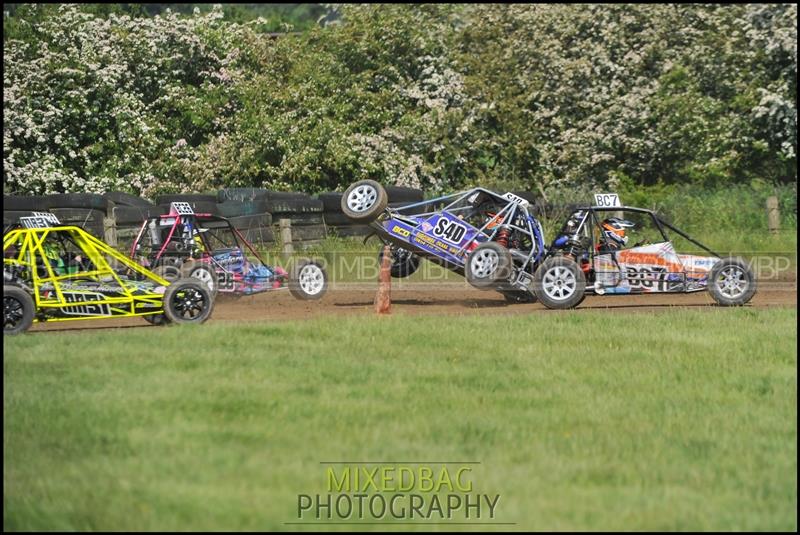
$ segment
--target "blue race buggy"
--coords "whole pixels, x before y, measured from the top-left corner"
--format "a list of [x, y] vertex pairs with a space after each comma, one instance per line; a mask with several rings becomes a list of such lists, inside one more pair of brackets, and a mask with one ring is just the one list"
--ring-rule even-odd
[[533, 275], [545, 253], [544, 240], [541, 223], [532, 215], [530, 201], [512, 193], [499, 194], [483, 188], [476, 188], [401, 207], [389, 207], [387, 191], [380, 184], [372, 180], [362, 180], [351, 185], [342, 196], [341, 209], [353, 221], [369, 224], [384, 244], [390, 245], [392, 256], [391, 272], [393, 277], [408, 277], [417, 270], [421, 259], [426, 259], [464, 276], [476, 288], [501, 292], [510, 302], [530, 302], [535, 300], [533, 289]]

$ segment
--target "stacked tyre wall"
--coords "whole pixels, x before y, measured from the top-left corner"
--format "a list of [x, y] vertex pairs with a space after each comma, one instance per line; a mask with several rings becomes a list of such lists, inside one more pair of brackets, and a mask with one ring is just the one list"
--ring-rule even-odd
[[[301, 248], [317, 243], [327, 236], [360, 237], [370, 234], [369, 226], [351, 222], [341, 210], [341, 192], [322, 193], [316, 198], [304, 193], [275, 191], [257, 188], [229, 188], [213, 193], [161, 195], [152, 200], [121, 192], [108, 192], [104, 194], [59, 194], [39, 196], [4, 196], [3, 205], [4, 229], [17, 222], [20, 217], [29, 216], [33, 212], [52, 212], [64, 224], [80, 226], [95, 236], [115, 244], [124, 251], [132, 242], [145, 219], [168, 213], [171, 203], [177, 201], [189, 203], [196, 213], [206, 213], [226, 217], [248, 240], [257, 245], [270, 246], [281, 241], [281, 220], [289, 221], [292, 244]], [[388, 186], [390, 206], [399, 206], [423, 201], [423, 191], [411, 188]]]

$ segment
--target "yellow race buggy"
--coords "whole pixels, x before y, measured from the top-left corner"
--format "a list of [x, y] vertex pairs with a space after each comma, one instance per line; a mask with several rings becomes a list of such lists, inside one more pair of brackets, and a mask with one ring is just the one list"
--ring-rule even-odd
[[4, 334], [16, 334], [27, 330], [33, 322], [66, 321], [140, 316], [152, 324], [177, 323], [201, 323], [209, 318], [213, 309], [213, 297], [207, 286], [197, 279], [180, 279], [171, 283], [146, 269], [79, 227], [61, 225], [53, 214], [35, 212], [32, 217], [20, 218], [20, 225], [4, 233]]

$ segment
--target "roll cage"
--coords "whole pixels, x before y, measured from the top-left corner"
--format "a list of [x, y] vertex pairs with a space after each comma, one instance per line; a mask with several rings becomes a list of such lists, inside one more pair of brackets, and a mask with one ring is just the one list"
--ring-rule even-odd
[[[63, 321], [114, 316], [143, 316], [163, 313], [163, 294], [150, 291], [160, 286], [165, 287], [170, 283], [146, 269], [79, 227], [73, 226], [59, 226], [44, 228], [15, 228], [4, 235], [4, 268], [6, 280], [21, 286], [31, 294], [37, 310], [45, 314], [49, 312], [62, 313], [74, 317], [48, 317], [47, 321]], [[55, 235], [57, 240], [67, 240], [76, 246], [90, 261], [93, 269], [57, 274], [45, 249], [45, 240]], [[114, 292], [108, 292], [101, 287], [92, 291], [62, 287], [78, 280], [104, 281], [104, 285], [114, 284]], [[135, 280], [118, 273], [123, 269], [112, 267], [112, 262], [129, 271]], [[138, 284], [143, 280], [149, 280], [153, 286]], [[53, 287], [44, 295], [43, 289], [45, 285]]]
[[[716, 258], [722, 258], [719, 254], [681, 230], [660, 218], [654, 211], [638, 207], [622, 206], [617, 207], [583, 206], [574, 209], [572, 213], [562, 227], [548, 250], [548, 256], [562, 248], [562, 244], [557, 243], [559, 239], [570, 234], [575, 235], [585, 231], [587, 224], [597, 227], [605, 217], [598, 216], [599, 213], [630, 212], [645, 214], [650, 216], [665, 242], [671, 241], [667, 230], [674, 232]], [[590, 246], [589, 251], [592, 255], [597, 249], [593, 232], [586, 232], [590, 239]]]
[[[152, 250], [146, 255], [153, 266], [167, 256], [188, 256], [194, 258], [200, 256], [191, 243], [183, 243], [184, 247], [172, 251], [167, 248], [174, 240], [191, 241], [199, 237], [203, 250], [198, 253], [208, 253], [210, 260], [214, 262], [212, 252], [219, 250], [211, 240], [218, 240], [226, 248], [237, 247], [243, 252], [247, 249], [262, 265], [266, 264], [252, 245], [230, 222], [227, 218], [210, 214], [202, 214], [173, 214], [157, 216], [144, 221], [132, 245], [130, 254], [131, 258], [135, 257], [141, 245], [146, 232], [150, 232]], [[233, 244], [226, 244], [213, 232], [204, 232], [223, 229], [229, 232], [233, 239]], [[186, 237], [182, 236], [183, 232], [188, 229], [190, 234]], [[199, 232], [195, 235], [191, 234], [194, 228]], [[163, 230], [167, 230], [166, 236], [162, 237]], [[224, 270], [222, 266], [217, 267]]]
[[[494, 203], [499, 209], [479, 225], [471, 225], [478, 230], [473, 238], [460, 245], [454, 256], [462, 258], [462, 268], [464, 253], [472, 249], [478, 242], [494, 240], [502, 229], [518, 232], [530, 240], [530, 247], [527, 253], [512, 251], [522, 270], [535, 266], [545, 255], [542, 226], [528, 211], [529, 202], [518, 196], [508, 193], [502, 195], [481, 187], [476, 188], [419, 202], [400, 207], [387, 208], [388, 215], [416, 226], [431, 217], [445, 212], [461, 218], [469, 224], [473, 215], [480, 214], [481, 207]], [[426, 257], [430, 255], [428, 251], [423, 251]], [[420, 212], [421, 207], [429, 210]], [[385, 232], [384, 228], [380, 227], [381, 231]]]

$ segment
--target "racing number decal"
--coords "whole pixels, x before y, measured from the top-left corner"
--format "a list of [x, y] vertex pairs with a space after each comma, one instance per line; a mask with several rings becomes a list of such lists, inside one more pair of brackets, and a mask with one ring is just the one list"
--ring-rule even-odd
[[466, 233], [467, 229], [465, 226], [449, 219], [442, 217], [437, 222], [432, 232], [434, 235], [454, 244], [459, 244]]
[[225, 272], [218, 272], [218, 286], [220, 291], [232, 291], [235, 289], [234, 276], [232, 272], [223, 271]]
[[608, 193], [604, 194], [594, 194], [596, 206], [601, 207], [620, 207], [621, 205], [620, 200], [618, 194], [612, 193]]
[[637, 269], [636, 267], [626, 266], [626, 275], [630, 288], [641, 288], [645, 291], [652, 291], [661, 292], [668, 291], [667, 280], [668, 270], [664, 267], [653, 266], [655, 267]]
[[67, 305], [60, 308], [61, 312], [66, 315], [77, 316], [112, 316], [111, 310], [109, 304], [103, 304], [91, 303], [91, 301], [96, 301], [105, 299], [104, 295], [98, 293], [88, 292], [62, 292], [64, 298], [67, 303], [87, 303], [82, 305]]

